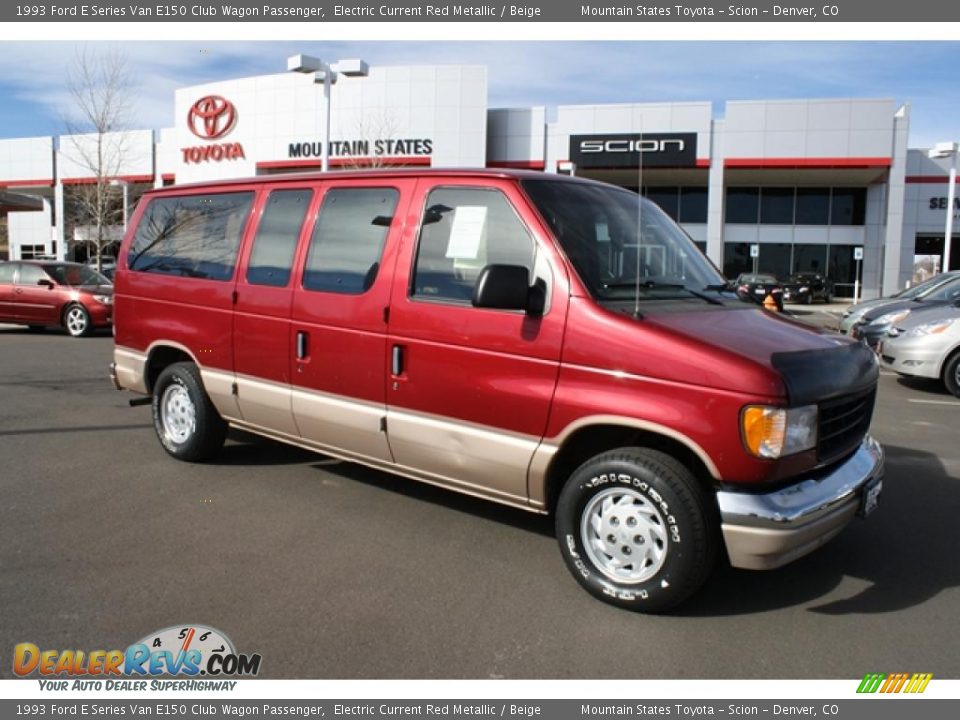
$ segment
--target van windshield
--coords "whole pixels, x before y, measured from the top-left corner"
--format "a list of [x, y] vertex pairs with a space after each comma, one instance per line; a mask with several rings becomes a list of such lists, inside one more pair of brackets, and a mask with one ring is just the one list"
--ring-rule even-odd
[[654, 204], [630, 191], [607, 185], [539, 179], [524, 179], [522, 185], [561, 245], [582, 280], [594, 297], [603, 300], [626, 300], [639, 293], [639, 299], [661, 299], [667, 297], [686, 297], [684, 291], [696, 293], [721, 289], [725, 284], [724, 278], [709, 262], [685, 233]]

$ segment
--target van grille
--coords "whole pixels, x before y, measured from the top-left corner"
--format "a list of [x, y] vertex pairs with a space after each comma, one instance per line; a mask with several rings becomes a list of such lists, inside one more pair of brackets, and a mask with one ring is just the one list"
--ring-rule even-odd
[[822, 462], [827, 462], [837, 458], [858, 446], [869, 428], [875, 401], [876, 386], [867, 391], [824, 402], [819, 404], [818, 447], [818, 459]]

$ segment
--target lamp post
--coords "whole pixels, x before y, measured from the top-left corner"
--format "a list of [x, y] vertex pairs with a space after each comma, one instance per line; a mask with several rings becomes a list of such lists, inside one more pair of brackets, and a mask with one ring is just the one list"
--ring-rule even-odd
[[952, 240], [952, 231], [953, 225], [957, 164], [958, 146], [957, 142], [938, 143], [928, 153], [929, 158], [944, 158], [950, 156], [952, 160], [950, 169], [944, 241], [943, 265], [940, 271], [944, 272], [950, 270], [950, 256]]
[[326, 172], [329, 168], [329, 153], [331, 118], [331, 86], [337, 81], [338, 73], [350, 77], [368, 76], [369, 69], [366, 63], [359, 59], [341, 60], [333, 64], [329, 64], [316, 57], [302, 54], [298, 54], [287, 58], [287, 71], [305, 74], [314, 73], [314, 83], [318, 84], [322, 83], [324, 88], [325, 112], [325, 117], [321, 151], [321, 171]]
[[329, 166], [329, 152], [331, 117], [331, 109], [330, 94], [332, 84], [336, 82], [337, 74], [330, 65], [317, 58], [307, 55], [299, 54], [288, 58], [287, 63], [288, 71], [306, 74], [314, 72], [314, 83], [323, 83], [325, 107], [325, 118], [321, 151], [321, 170], [327, 173]]

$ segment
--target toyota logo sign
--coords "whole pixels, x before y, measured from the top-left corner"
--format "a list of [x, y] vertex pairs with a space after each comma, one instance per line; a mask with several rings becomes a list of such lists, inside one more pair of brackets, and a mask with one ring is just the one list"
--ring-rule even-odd
[[231, 131], [236, 122], [237, 114], [234, 104], [219, 95], [208, 95], [197, 100], [191, 107], [188, 113], [187, 122], [190, 131], [199, 138], [207, 140], [214, 140], [222, 137]]

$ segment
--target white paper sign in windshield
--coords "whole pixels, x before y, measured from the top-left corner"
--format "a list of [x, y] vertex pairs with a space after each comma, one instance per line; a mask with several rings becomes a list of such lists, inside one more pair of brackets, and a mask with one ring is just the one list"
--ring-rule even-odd
[[468, 260], [477, 259], [484, 231], [487, 214], [487, 206], [458, 206], [455, 211], [450, 237], [446, 253], [446, 258]]

